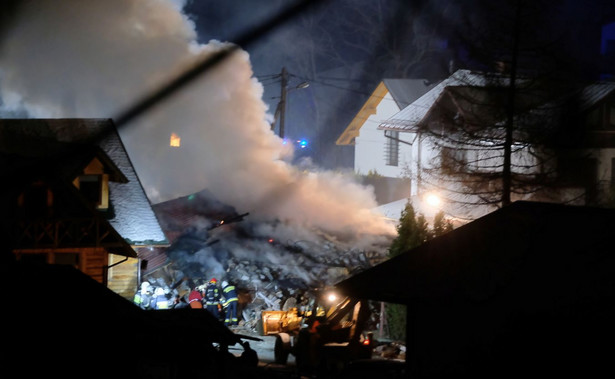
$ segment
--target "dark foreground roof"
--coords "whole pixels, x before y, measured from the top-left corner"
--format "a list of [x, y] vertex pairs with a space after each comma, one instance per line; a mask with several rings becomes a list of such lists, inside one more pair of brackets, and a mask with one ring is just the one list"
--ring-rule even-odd
[[611, 342], [615, 337], [615, 246], [612, 232], [615, 227], [615, 210], [539, 203], [517, 202], [496, 211], [348, 279], [336, 285], [343, 293], [356, 297], [407, 304], [406, 344], [410, 378], [518, 378], [527, 376], [570, 377], [614, 376], [612, 357], [615, 352]]
[[581, 291], [585, 280], [597, 281], [615, 274], [615, 240], [612, 233], [615, 228], [615, 210], [530, 202], [515, 202], [446, 234], [337, 284], [340, 290], [351, 296], [397, 303], [409, 304], [415, 301], [445, 302], [480, 301], [496, 296], [501, 291], [519, 284], [522, 275], [528, 286], [539, 288], [544, 285], [574, 291]]
[[2, 313], [5, 330], [9, 331], [2, 340], [5, 362], [2, 369], [14, 369], [14, 375], [21, 377], [32, 377], [36, 374], [79, 374], [78, 377], [127, 377], [146, 377], [139, 370], [149, 368], [155, 370], [157, 366], [165, 367], [165, 363], [176, 359], [186, 365], [191, 358], [205, 363], [213, 359], [212, 342], [233, 346], [241, 339], [205, 310], [183, 309], [160, 311], [145, 311], [74, 268], [60, 265], [38, 265], [1, 261], [0, 282], [6, 291]]

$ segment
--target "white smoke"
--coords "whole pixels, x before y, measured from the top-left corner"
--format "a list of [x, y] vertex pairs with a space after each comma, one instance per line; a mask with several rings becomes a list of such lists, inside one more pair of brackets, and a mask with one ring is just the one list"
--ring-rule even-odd
[[[273, 219], [350, 233], [393, 234], [393, 228], [370, 210], [377, 206], [372, 191], [353, 182], [342, 174], [330, 172], [305, 172], [287, 163], [290, 151], [270, 129], [267, 106], [262, 100], [263, 87], [253, 76], [248, 54], [240, 50], [214, 69], [194, 81], [180, 92], [119, 131], [150, 200], [155, 203], [183, 196], [207, 188], [221, 201], [234, 206], [240, 213], [250, 212], [252, 218]], [[0, 47], [0, 94], [5, 111], [26, 110], [31, 117], [54, 117], [109, 118], [118, 114], [192, 64], [226, 47], [224, 43], [213, 41], [207, 44], [198, 44], [193, 22], [182, 12], [183, 1], [159, 0], [38, 0], [23, 2], [14, 24], [3, 37]], [[182, 138], [180, 148], [169, 147], [171, 132]]]

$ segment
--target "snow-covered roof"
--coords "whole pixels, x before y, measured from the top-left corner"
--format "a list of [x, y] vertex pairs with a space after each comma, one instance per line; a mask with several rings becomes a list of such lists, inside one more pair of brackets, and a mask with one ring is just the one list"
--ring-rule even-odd
[[[429, 114], [433, 106], [444, 93], [447, 87], [490, 87], [488, 86], [501, 87], [506, 86], [509, 82], [509, 78], [498, 73], [485, 73], [466, 70], [458, 70], [449, 77], [441, 82], [415, 101], [387, 120], [383, 121], [378, 128], [382, 130], [411, 131], [418, 126]], [[582, 112], [587, 110], [611, 94], [615, 92], [615, 82], [595, 82], [582, 87], [580, 91], [572, 91], [567, 93], [562, 96], [564, 100], [574, 96], [578, 110]], [[556, 109], [551, 102], [537, 109]]]
[[432, 106], [442, 94], [445, 88], [449, 86], [477, 86], [481, 87], [489, 85], [500, 85], [507, 79], [499, 74], [488, 74], [466, 70], [458, 70], [449, 77], [436, 85], [433, 88], [396, 114], [379, 125], [378, 129], [400, 131], [411, 131], [421, 122], [428, 113]]
[[359, 131], [369, 117], [376, 113], [376, 109], [381, 102], [385, 97], [389, 93], [399, 109], [403, 109], [423, 95], [427, 91], [435, 85], [427, 83], [425, 79], [383, 79], [374, 90], [356, 115], [340, 136], [336, 142], [337, 145], [345, 145], [354, 144], [354, 139], [359, 135]]
[[11, 138], [11, 141], [2, 141], [1, 147], [4, 152], [29, 156], [44, 156], [44, 152], [25, 149], [24, 146], [54, 146], [55, 150], [75, 145], [93, 144], [99, 146], [115, 164], [128, 181], [109, 181], [109, 195], [113, 210], [108, 221], [121, 236], [129, 243], [136, 246], [169, 244], [146, 195], [114, 124], [111, 119], [1, 119], [0, 124], [1, 138]]
[[394, 100], [400, 109], [403, 109], [425, 94], [428, 90], [434, 87], [435, 83], [430, 83], [425, 79], [383, 79], [383, 82]]
[[597, 82], [586, 86], [581, 90], [581, 95], [579, 99], [579, 109], [582, 111], [587, 110], [615, 91], [615, 82]]

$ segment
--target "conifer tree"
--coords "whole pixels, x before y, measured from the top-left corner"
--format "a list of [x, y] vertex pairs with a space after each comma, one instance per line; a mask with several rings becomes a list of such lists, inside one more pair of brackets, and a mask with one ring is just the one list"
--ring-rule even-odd
[[[431, 230], [425, 218], [421, 213], [417, 215], [411, 203], [408, 201], [401, 215], [397, 230], [398, 235], [393, 241], [389, 249], [389, 257], [391, 258], [418, 246], [430, 239], [441, 235], [453, 229], [452, 225], [449, 221], [445, 219], [443, 212], [439, 212], [434, 219], [433, 227]], [[401, 340], [405, 340], [406, 322], [406, 306], [399, 304], [386, 304], [386, 318], [389, 329], [389, 337]]]

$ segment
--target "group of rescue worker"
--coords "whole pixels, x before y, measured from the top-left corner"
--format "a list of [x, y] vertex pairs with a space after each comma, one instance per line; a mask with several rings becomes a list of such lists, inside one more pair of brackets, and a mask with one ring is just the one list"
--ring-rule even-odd
[[195, 287], [189, 295], [189, 305], [193, 308], [205, 308], [218, 319], [224, 322], [226, 326], [238, 325], [237, 307], [238, 301], [237, 292], [235, 286], [231, 285], [227, 281], [223, 281], [221, 291], [218, 286], [216, 278], [212, 278], [208, 283]]
[[167, 309], [185, 307], [189, 307], [197, 309], [206, 309], [219, 320], [224, 322], [225, 325], [230, 326], [238, 325], [238, 317], [237, 312], [238, 298], [236, 288], [225, 280], [222, 283], [221, 290], [216, 278], [212, 278], [208, 283], [197, 286], [192, 289], [188, 297], [188, 304], [177, 296], [175, 300], [171, 300], [165, 290], [161, 287], [155, 288], [147, 281], [142, 283], [140, 289], [134, 296], [134, 303], [144, 309]]
[[154, 287], [147, 281], [142, 283], [139, 291], [137, 291], [133, 299], [134, 303], [143, 309], [170, 309], [176, 307], [182, 307], [179, 303], [179, 299], [172, 300], [169, 297], [168, 291], [161, 287]]

